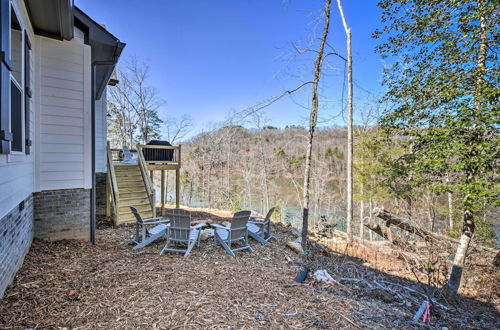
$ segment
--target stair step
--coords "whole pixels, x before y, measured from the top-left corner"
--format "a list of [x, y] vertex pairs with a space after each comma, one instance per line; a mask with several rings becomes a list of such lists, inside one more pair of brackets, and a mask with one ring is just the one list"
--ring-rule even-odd
[[118, 225], [131, 223], [135, 223], [136, 221], [135, 217], [133, 218], [120, 218], [118, 221]]
[[151, 206], [149, 203], [146, 203], [142, 204], [138, 204], [132, 205], [120, 206], [119, 211], [120, 216], [122, 214], [131, 213], [130, 207], [128, 206], [132, 206], [135, 207], [138, 211], [142, 213], [143, 212], [151, 211]]
[[[131, 223], [129, 222], [135, 223], [136, 221], [136, 219], [134, 215], [130, 212], [131, 213], [121, 214], [119, 216], [119, 223]], [[145, 219], [152, 218], [152, 212], [150, 211], [148, 212], [140, 212], [142, 218]]]
[[148, 198], [146, 191], [143, 188], [142, 190], [130, 191], [120, 191], [119, 194], [120, 200], [130, 198]]
[[122, 198], [120, 195], [120, 201], [119, 201], [121, 206], [131, 206], [138, 205], [147, 204], [149, 203], [149, 199], [147, 196], [141, 197], [126, 197]]
[[141, 180], [142, 182], [143, 178], [142, 175], [140, 173], [134, 174], [118, 174], [117, 172], [116, 177], [117, 181], [128, 180]]
[[119, 186], [118, 188], [120, 196], [121, 198], [121, 194], [142, 192], [146, 193], [146, 191], [144, 185], [131, 185], [125, 184], [127, 185]]
[[[121, 212], [123, 213], [119, 213], [119, 217], [122, 218], [135, 218], [135, 217], [132, 212]], [[152, 212], [151, 210], [147, 211], [147, 210], [145, 211], [139, 211], [140, 215], [144, 218], [151, 218], [152, 216]]]
[[142, 176], [138, 177], [123, 177], [117, 178], [118, 183], [134, 182], [143, 183], [143, 181]]
[[135, 169], [139, 169], [139, 165], [116, 165], [114, 166], [115, 170], [124, 170]]
[[119, 189], [123, 187], [123, 188], [130, 187], [135, 187], [139, 188], [140, 187], [144, 187], [144, 185], [143, 181], [137, 180], [130, 180], [122, 181], [118, 180], [118, 187]]
[[128, 170], [123, 170], [115, 171], [116, 176], [136, 175], [142, 175], [142, 172], [138, 169], [132, 169]]

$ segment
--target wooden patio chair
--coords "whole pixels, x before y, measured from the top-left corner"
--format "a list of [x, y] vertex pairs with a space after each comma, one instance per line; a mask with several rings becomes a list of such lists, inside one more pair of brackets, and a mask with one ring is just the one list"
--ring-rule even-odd
[[129, 243], [136, 245], [132, 248], [135, 250], [146, 246], [165, 235], [167, 230], [169, 221], [161, 217], [143, 219], [138, 210], [134, 207], [130, 206], [131, 211], [134, 215], [136, 219], [136, 238]]
[[[233, 216], [233, 218], [228, 226], [224, 226], [217, 224], [210, 225], [215, 229], [214, 235], [215, 247], [220, 243], [226, 251], [229, 254], [234, 257], [235, 253], [234, 252], [247, 249], [251, 252], [253, 252], [253, 250], [248, 243], [248, 234], [247, 225], [251, 212], [252, 211], [237, 211]], [[242, 247], [236, 248], [231, 248], [232, 243], [237, 242], [242, 243]]]
[[[190, 212], [182, 209], [167, 210], [167, 215], [170, 221], [170, 224], [167, 233], [167, 243], [160, 253], [161, 254], [168, 252], [179, 252], [184, 253], [184, 257], [188, 256], [193, 248], [197, 243], [199, 247], [201, 228], [205, 225], [202, 223], [191, 227], [191, 216]], [[169, 247], [172, 243], [183, 244], [188, 247], [185, 249], [173, 248]]]
[[254, 239], [263, 244], [270, 244], [270, 239], [277, 239], [272, 235], [270, 233], [270, 227], [271, 217], [276, 207], [272, 207], [264, 218], [256, 216], [251, 216], [249, 221], [247, 225], [248, 230], [248, 234]]

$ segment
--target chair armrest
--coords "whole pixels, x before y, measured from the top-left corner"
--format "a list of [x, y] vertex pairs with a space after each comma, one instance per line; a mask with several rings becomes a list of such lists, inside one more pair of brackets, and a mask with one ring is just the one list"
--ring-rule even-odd
[[256, 221], [254, 220], [261, 219], [260, 221], [265, 220], [265, 218], [261, 216], [250, 216], [250, 220], [251, 219], [250, 221]]
[[269, 220], [265, 220], [267, 221], [248, 221], [248, 223], [251, 223], [259, 226], [260, 225], [265, 225], [269, 223]]
[[171, 220], [166, 219], [163, 217], [154, 217], [156, 218], [151, 218], [143, 219], [143, 222], [158, 221], [158, 220], [168, 222]]
[[230, 230], [230, 228], [217, 224], [211, 224], [210, 226], [217, 229]]
[[146, 225], [161, 224], [167, 224], [171, 222], [169, 220], [165, 221], [163, 220], [161, 221], [157, 221], [147, 222], [143, 224]]
[[204, 223], [200, 223], [198, 224], [194, 225], [196, 226], [191, 226], [191, 229], [198, 229], [204, 227], [205, 225]]

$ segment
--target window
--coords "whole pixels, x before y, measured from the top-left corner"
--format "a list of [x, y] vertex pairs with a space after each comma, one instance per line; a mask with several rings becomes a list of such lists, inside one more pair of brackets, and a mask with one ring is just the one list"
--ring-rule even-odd
[[23, 131], [24, 124], [23, 117], [23, 104], [22, 100], [23, 94], [23, 80], [23, 63], [22, 59], [23, 49], [23, 36], [21, 27], [18, 19], [13, 9], [11, 9], [11, 26], [10, 30], [11, 52], [11, 61], [12, 65], [11, 76], [10, 111], [11, 123], [10, 127], [12, 135], [11, 146], [11, 151], [23, 152]]
[[22, 131], [23, 127], [22, 114], [22, 94], [21, 92], [12, 79], [11, 84], [11, 127], [12, 135], [11, 150], [21, 152], [23, 151], [23, 140]]

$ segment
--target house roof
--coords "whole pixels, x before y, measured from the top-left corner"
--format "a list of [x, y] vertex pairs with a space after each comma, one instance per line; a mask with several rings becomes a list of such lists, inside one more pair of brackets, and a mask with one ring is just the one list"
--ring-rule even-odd
[[73, 0], [46, 0], [42, 1], [38, 0], [25, 0], [25, 2], [35, 33], [46, 36], [62, 40], [71, 40], [73, 37], [73, 29], [74, 25], [73, 20], [73, 9], [74, 7]]
[[92, 58], [92, 63], [95, 67], [96, 99], [100, 99], [105, 88], [109, 81], [114, 70], [114, 68], [126, 44], [122, 42], [102, 26], [96, 22], [77, 7], [74, 7], [74, 13], [75, 25], [81, 29], [83, 29], [86, 35], [86, 41], [92, 48], [91, 56]]
[[91, 46], [91, 59], [93, 67], [95, 67], [95, 98], [100, 99], [117, 63], [125, 44], [104, 28], [103, 26], [96, 22], [80, 9], [74, 5], [73, 0], [25, 0], [34, 29], [37, 34], [61, 40], [71, 40], [74, 36], [74, 28], [76, 27], [85, 33], [85, 43]]

